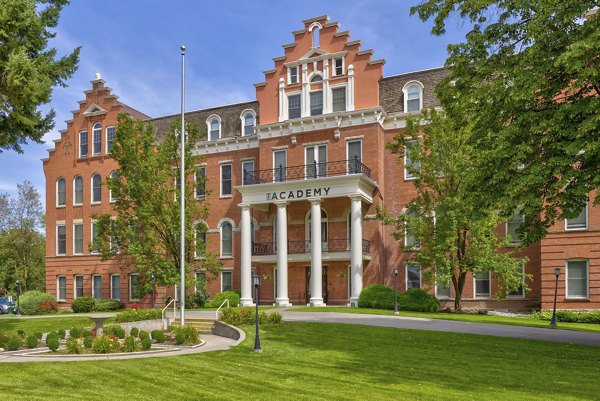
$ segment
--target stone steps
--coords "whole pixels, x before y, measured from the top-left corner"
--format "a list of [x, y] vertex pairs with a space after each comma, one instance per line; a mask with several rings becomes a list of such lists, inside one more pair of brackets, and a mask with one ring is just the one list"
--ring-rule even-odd
[[[212, 329], [214, 325], [215, 319], [195, 318], [185, 318], [185, 325], [197, 328], [200, 333], [205, 333], [209, 334], [212, 333]], [[180, 325], [180, 318], [175, 318], [171, 323], [171, 325], [176, 326]]]

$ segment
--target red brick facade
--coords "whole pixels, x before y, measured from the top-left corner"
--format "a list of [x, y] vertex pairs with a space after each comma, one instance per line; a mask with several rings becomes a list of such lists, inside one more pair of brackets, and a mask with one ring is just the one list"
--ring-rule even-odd
[[[236, 290], [242, 287], [242, 205], [250, 205], [253, 235], [251, 269], [262, 277], [261, 298], [262, 303], [275, 303], [277, 297], [277, 256], [274, 226], [277, 209], [273, 195], [286, 197], [288, 252], [288, 295], [290, 304], [310, 303], [311, 247], [308, 215], [313, 200], [318, 198], [322, 219], [322, 297], [325, 304], [340, 305], [350, 303], [353, 272], [349, 265], [362, 262], [363, 287], [375, 283], [394, 286], [394, 269], [399, 268], [398, 289], [405, 290], [408, 284], [406, 266], [412, 257], [391, 235], [392, 231], [375, 218], [376, 206], [382, 206], [394, 214], [400, 213], [415, 194], [412, 182], [405, 178], [404, 167], [384, 146], [405, 124], [409, 107], [438, 107], [433, 89], [446, 73], [440, 68], [383, 78], [383, 60], [372, 60], [372, 50], [360, 50], [360, 41], [353, 41], [325, 16], [304, 21], [304, 28], [294, 33], [294, 42], [284, 46], [284, 56], [274, 58], [274, 69], [265, 72], [265, 81], [256, 85], [256, 101], [186, 113], [186, 120], [207, 129], [207, 140], [198, 143], [195, 152], [205, 156], [209, 208], [207, 248], [221, 255], [223, 225], [229, 223], [232, 227], [231, 256], [222, 255], [224, 274], [208, 282], [206, 287], [213, 296], [227, 286], [231, 275], [231, 287]], [[47, 227], [47, 292], [60, 296], [65, 305], [70, 304], [80, 283], [76, 283], [76, 276], [82, 276], [83, 286], [79, 294], [130, 301], [130, 272], [118, 259], [104, 262], [88, 251], [92, 227], [92, 214], [111, 212], [108, 189], [102, 185], [100, 202], [92, 204], [92, 174], [100, 174], [103, 180], [119, 167], [107, 153], [107, 128], [114, 126], [118, 113], [125, 112], [142, 119], [150, 118], [117, 101], [101, 79], [96, 79], [50, 154], [45, 160]], [[530, 259], [523, 271], [533, 278], [527, 283], [531, 291], [500, 301], [495, 299], [497, 286], [491, 276], [489, 294], [475, 296], [475, 279], [469, 276], [463, 295], [465, 308], [529, 309], [551, 307], [555, 281], [554, 268], [560, 266], [562, 270], [559, 279], [559, 309], [595, 309], [600, 307], [600, 213], [590, 202], [585, 226], [566, 231], [564, 224], [557, 224], [547, 238], [522, 252]], [[351, 198], [360, 196], [363, 250], [360, 261], [352, 257], [350, 224]], [[159, 137], [177, 116], [150, 119]], [[74, 179], [77, 175], [83, 177], [83, 203], [75, 204]], [[83, 252], [76, 254], [75, 225], [83, 224]], [[93, 154], [95, 123], [101, 124], [101, 148], [98, 155]], [[158, 288], [156, 305], [165, 305], [174, 289]], [[221, 194], [224, 184], [222, 172], [231, 167], [231, 194]], [[88, 152], [86, 157], [79, 157], [81, 132], [88, 132]], [[323, 182], [337, 195], [314, 194], [305, 188], [320, 188]], [[57, 184], [60, 177], [65, 179], [65, 200], [59, 205]], [[347, 193], [351, 181], [347, 176], [359, 176], [358, 188]], [[284, 166], [275, 165], [275, 152], [285, 153]], [[566, 271], [569, 261], [586, 262], [571, 265], [568, 297]], [[243, 164], [254, 162], [249, 174], [244, 182]], [[120, 276], [120, 293], [115, 295], [113, 277]], [[313, 32], [320, 32], [319, 47], [313, 48]], [[313, 159], [328, 172], [324, 175], [314, 168]], [[441, 298], [443, 306], [452, 306], [453, 300]], [[277, 180], [277, 174], [285, 169], [285, 179]], [[147, 295], [141, 301], [148, 306], [151, 300]], [[359, 161], [351, 157], [359, 149]], [[353, 162], [363, 163], [359, 172]], [[59, 227], [66, 227], [58, 239]], [[101, 294], [94, 290], [93, 279]]]

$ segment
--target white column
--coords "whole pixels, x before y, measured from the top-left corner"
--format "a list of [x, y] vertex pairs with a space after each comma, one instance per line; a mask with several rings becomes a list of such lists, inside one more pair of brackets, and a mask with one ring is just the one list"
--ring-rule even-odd
[[322, 295], [322, 254], [321, 221], [321, 212], [320, 199], [311, 199], [311, 276], [310, 280], [311, 294], [310, 302], [311, 306], [324, 306]]
[[246, 204], [241, 204], [237, 205], [241, 208], [241, 295], [240, 302], [242, 306], [249, 306], [253, 305], [253, 302], [251, 288], [251, 223], [250, 206]]
[[[285, 85], [284, 79], [280, 77], [279, 84], [279, 88], [278, 93], [279, 97], [278, 101], [279, 109], [279, 116], [278, 121], [281, 122], [287, 119], [287, 101], [286, 96], [284, 91]], [[209, 128], [209, 133], [210, 131], [210, 126]]]
[[358, 298], [362, 290], [363, 284], [363, 270], [362, 247], [362, 217], [361, 200], [360, 196], [352, 196], [351, 198], [351, 285], [350, 305], [354, 306], [358, 306]]
[[277, 285], [276, 304], [279, 306], [289, 306], [290, 304], [288, 296], [288, 254], [287, 221], [287, 202], [276, 202], [277, 210], [277, 277]]
[[307, 65], [305, 62], [302, 66], [302, 81], [301, 104], [301, 117], [305, 117], [310, 116], [310, 104], [309, 93], [308, 72]]
[[348, 80], [347, 95], [346, 93], [347, 99], [347, 111], [354, 111], [354, 68], [352, 64], [351, 63], [348, 67]]

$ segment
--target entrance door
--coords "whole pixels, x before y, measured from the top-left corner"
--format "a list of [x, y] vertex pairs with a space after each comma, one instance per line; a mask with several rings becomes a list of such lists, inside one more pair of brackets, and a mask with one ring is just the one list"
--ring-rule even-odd
[[[322, 266], [322, 292], [323, 302], [327, 304], [328, 297], [328, 293], [327, 288], [328, 290], [327, 273], [327, 266]], [[306, 267], [305, 273], [306, 277], [306, 299], [305, 303], [308, 304], [311, 297], [311, 271], [310, 267]]]

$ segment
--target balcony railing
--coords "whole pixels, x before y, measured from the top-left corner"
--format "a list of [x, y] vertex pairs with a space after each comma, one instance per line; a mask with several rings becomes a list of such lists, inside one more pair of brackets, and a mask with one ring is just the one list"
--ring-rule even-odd
[[[350, 250], [350, 239], [346, 238], [331, 238], [326, 242], [322, 242], [321, 246], [322, 252], [328, 253], [333, 252], [344, 252]], [[277, 242], [268, 242], [266, 243], [253, 243], [252, 254], [257, 256], [272, 255], [277, 253]], [[309, 241], [294, 241], [288, 240], [288, 254], [307, 254], [311, 252], [312, 243]], [[362, 242], [362, 252], [370, 255], [370, 241], [363, 239]]]
[[312, 179], [323, 177], [340, 176], [354, 174], [363, 174], [370, 178], [371, 176], [371, 170], [361, 162], [360, 158], [356, 157], [354, 159], [329, 162], [316, 162], [304, 165], [288, 167], [281, 165], [273, 169], [259, 170], [249, 171], [244, 173], [243, 184], [248, 185], [299, 180]]

